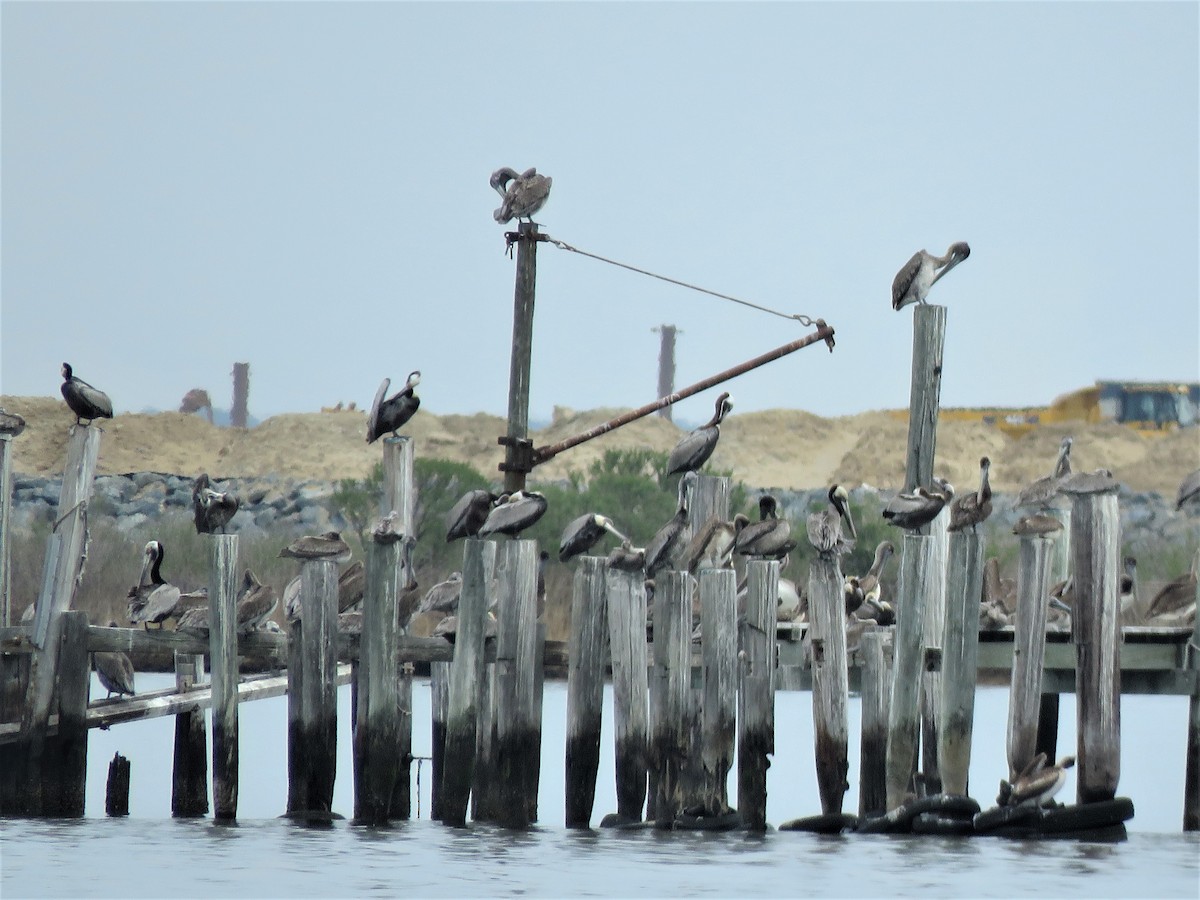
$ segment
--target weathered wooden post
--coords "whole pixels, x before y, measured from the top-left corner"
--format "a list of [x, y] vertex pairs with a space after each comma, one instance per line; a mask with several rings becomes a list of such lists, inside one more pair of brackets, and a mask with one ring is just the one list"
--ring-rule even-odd
[[309, 808], [307, 796], [309, 778], [304, 768], [308, 762], [304, 744], [305, 740], [301, 698], [304, 694], [303, 623], [300, 618], [289, 622], [288, 662], [287, 670], [288, 688], [288, 790], [286, 814], [291, 817]]
[[765, 831], [767, 794], [766, 776], [770, 762], [768, 757], [774, 753], [774, 707], [776, 632], [776, 606], [778, 599], [779, 561], [750, 560], [747, 565], [747, 614], [739, 629], [738, 758], [738, 808], [745, 826], [753, 830]]
[[[171, 809], [174, 817], [192, 817], [206, 815], [209, 810], [208, 797], [207, 732], [203, 710], [194, 707], [176, 715], [175, 720]], [[203, 676], [204, 655], [178, 652], [174, 653], [176, 690], [182, 692], [192, 689]]]
[[237, 653], [236, 611], [238, 536], [227, 534], [209, 535], [211, 560], [209, 589], [210, 619], [210, 665], [212, 692], [214, 817], [218, 820], [232, 820], [236, 818], [239, 773], [238, 702], [239, 665]]
[[586, 556], [580, 560], [574, 578], [569, 646], [565, 774], [565, 823], [568, 828], [589, 828], [593, 808], [599, 760], [606, 644], [605, 597], [605, 557]]
[[[476, 730], [476, 746], [474, 775], [471, 791], [471, 818], [477, 822], [499, 822], [502, 818], [498, 752], [496, 690], [496, 664], [492, 661], [485, 663], [480, 688]], [[485, 656], [488, 643], [485, 637]]]
[[12, 498], [12, 441], [24, 431], [25, 419], [15, 414], [10, 414], [0, 407], [0, 625], [5, 627], [15, 624], [16, 619], [11, 608], [10, 589], [11, 578], [10, 574], [11, 554], [9, 538], [9, 527]]
[[910, 790], [917, 764], [920, 723], [920, 693], [924, 654], [922, 644], [926, 576], [929, 571], [930, 540], [928, 536], [906, 532], [903, 537], [898, 592], [899, 599], [893, 649], [893, 676], [886, 757], [887, 779], [887, 807], [889, 811], [903, 804]]
[[686, 717], [691, 678], [691, 581], [686, 572], [664, 571], [657, 574], [654, 601], [653, 679], [658, 683], [660, 702], [652, 705], [651, 761], [658, 774], [654, 807], [656, 827], [671, 828], [683, 807], [682, 769], [688, 745], [688, 724]]
[[1120, 659], [1119, 554], [1120, 544], [1117, 484], [1112, 478], [1093, 475], [1073, 478], [1062, 488], [1072, 499], [1071, 557], [1075, 592], [1072, 628], [1077, 657], [1076, 680], [1077, 718], [1077, 797], [1079, 804], [1114, 798], [1120, 775]]
[[68, 610], [61, 616], [61, 647], [59, 659], [58, 710], [58, 726], [56, 735], [46, 741], [43, 768], [44, 815], [56, 817], [83, 817], [85, 809], [87, 738], [86, 713], [89, 692], [90, 670], [87, 643], [88, 620], [85, 612]]
[[848, 678], [846, 652], [845, 609], [842, 574], [836, 557], [819, 555], [810, 562], [808, 584], [812, 667], [812, 694], [817, 777], [823, 814], [840, 814], [848, 784]]
[[973, 531], [959, 531], [950, 535], [942, 661], [941, 708], [938, 754], [940, 776], [943, 792], [954, 795], [967, 796], [977, 674], [979, 606], [982, 590], [984, 538]]
[[649, 726], [647, 701], [648, 677], [646, 630], [646, 596], [642, 573], [609, 569], [606, 574], [605, 592], [610, 640], [614, 718], [617, 821], [626, 823], [640, 821], [647, 795], [648, 735]]
[[[298, 817], [313, 823], [329, 822], [336, 774], [337, 695], [336, 671], [337, 663], [337, 619], [338, 563], [328, 559], [305, 559], [301, 565], [301, 665], [300, 724], [303, 741], [301, 751], [307, 762], [299, 768], [306, 779], [305, 799], [307, 804]], [[385, 675], [394, 679], [394, 667]]]
[[131, 768], [129, 760], [116, 752], [109, 765], [106, 786], [106, 815], [110, 817], [120, 817], [129, 815], [129, 795]]
[[1042, 706], [1042, 677], [1045, 652], [1045, 632], [1051, 567], [1055, 548], [1053, 536], [1045, 537], [1024, 533], [1020, 538], [1018, 577], [1017, 581], [1018, 605], [1014, 634], [1013, 653], [1007, 734], [1007, 762], [1011, 773], [1021, 773], [1037, 753], [1037, 738]]
[[702, 646], [703, 692], [701, 707], [701, 758], [703, 763], [704, 783], [703, 805], [707, 816], [723, 815], [729, 810], [727, 782], [734, 755], [736, 730], [737, 692], [737, 642], [736, 575], [733, 569], [701, 569], [699, 583]]
[[431, 680], [430, 684], [431, 702], [431, 796], [430, 817], [435, 820], [442, 820], [442, 782], [444, 770], [444, 756], [449, 697], [450, 662], [434, 662], [430, 664]]
[[[1196, 615], [1191, 642], [1187, 652], [1188, 668], [1196, 675], [1189, 701], [1185, 771], [1185, 788], [1183, 831], [1200, 831], [1200, 615]], [[1193, 564], [1193, 571], [1200, 571], [1200, 550], [1197, 550], [1197, 557]], [[1200, 609], [1200, 582], [1197, 586], [1197, 608]]]
[[484, 669], [484, 649], [487, 591], [495, 557], [495, 542], [469, 538], [465, 540], [462, 591], [460, 596], [454, 656], [450, 670], [449, 696], [443, 757], [440, 803], [441, 820], [451, 825], [465, 825], [475, 763], [477, 719], [481, 681]]
[[861, 725], [859, 815], [863, 817], [880, 815], [886, 812], [886, 753], [888, 726], [888, 706], [891, 690], [891, 679], [889, 630], [876, 626], [864, 632], [860, 639], [860, 654], [863, 660], [861, 701], [862, 717]]
[[927, 527], [930, 540], [930, 569], [923, 621], [923, 642], [924, 662], [922, 674], [921, 705], [921, 762], [922, 784], [929, 795], [939, 793], [942, 789], [939, 755], [941, 742], [940, 737], [944, 722], [942, 715], [943, 685], [944, 680], [943, 653], [946, 607], [949, 509], [945, 508]]
[[506, 447], [506, 456], [501, 468], [505, 473], [505, 491], [523, 490], [530, 466], [526, 451], [532, 449], [528, 444], [528, 414], [533, 323], [536, 281], [536, 248], [540, 239], [537, 223], [520, 221], [516, 238], [517, 252], [514, 294], [514, 310], [507, 429], [506, 436], [500, 440]]

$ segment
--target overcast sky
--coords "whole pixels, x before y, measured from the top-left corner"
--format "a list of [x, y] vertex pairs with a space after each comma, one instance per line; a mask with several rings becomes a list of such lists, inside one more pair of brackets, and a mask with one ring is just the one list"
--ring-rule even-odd
[[[792, 406], [828, 416], [908, 405], [912, 311], [890, 309], [891, 279], [913, 252], [968, 240], [973, 255], [930, 293], [948, 309], [943, 405], [1036, 405], [1099, 379], [1200, 379], [1198, 5], [1194, 3], [733, 4], [545, 3], [2, 3], [2, 283], [0, 389], [7, 394], [57, 395], [61, 361], [110, 394], [118, 411], [176, 407], [188, 388], [203, 387], [227, 407], [234, 361], [251, 363], [250, 413], [260, 417], [351, 401], [368, 406], [381, 379], [423, 370], [422, 408], [438, 413], [506, 412], [514, 278], [487, 178], [497, 166], [535, 167], [555, 179], [549, 202], [536, 217], [546, 233], [583, 249], [790, 313], [823, 317], [837, 330], [837, 350], [806, 349], [731, 382], [736, 412]], [[539, 251], [530, 415], [547, 418], [553, 407], [636, 406], [655, 398], [660, 323], [679, 327], [677, 388], [805, 335], [809, 328], [541, 244]], [[678, 418], [705, 419], [717, 389], [680, 405]]]

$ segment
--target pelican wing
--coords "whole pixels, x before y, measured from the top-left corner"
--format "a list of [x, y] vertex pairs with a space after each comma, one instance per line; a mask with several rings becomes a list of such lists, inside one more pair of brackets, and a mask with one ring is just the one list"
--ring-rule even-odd
[[368, 420], [367, 443], [371, 443], [382, 435], [380, 428], [380, 410], [385, 396], [390, 385], [390, 378], [385, 377], [380, 385], [374, 398]]
[[922, 252], [918, 250], [895, 276], [892, 287], [892, 298], [893, 308], [898, 310], [904, 305], [904, 301], [920, 269], [922, 258]]

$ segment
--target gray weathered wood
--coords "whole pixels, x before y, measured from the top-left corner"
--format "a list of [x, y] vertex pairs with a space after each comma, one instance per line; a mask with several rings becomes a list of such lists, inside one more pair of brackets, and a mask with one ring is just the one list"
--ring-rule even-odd
[[79, 611], [69, 610], [62, 614], [57, 701], [59, 715], [57, 732], [46, 740], [42, 774], [43, 803], [42, 814], [55, 817], [83, 817], [85, 809], [85, 792], [87, 760], [87, 730], [86, 721], [90, 676], [89, 658], [86, 647], [87, 614]]
[[381, 514], [385, 515], [394, 509], [400, 517], [397, 529], [403, 535], [415, 535], [415, 515], [416, 493], [414, 489], [415, 447], [413, 440], [407, 436], [387, 437], [383, 438], [383, 467], [384, 483], [380, 507]]
[[[399, 514], [398, 530], [407, 538], [395, 564], [398, 569], [396, 580], [398, 592], [415, 580], [411, 559], [411, 549], [415, 543], [416, 528], [415, 513], [417, 494], [415, 487], [415, 442], [407, 436], [388, 437], [383, 440], [384, 454], [383, 462], [384, 482], [381, 513], [385, 515], [395, 509]], [[412, 665], [402, 660], [397, 652], [396, 695], [396, 741], [392, 751], [397, 767], [389, 810], [390, 819], [408, 819], [411, 814], [412, 713]], [[398, 627], [397, 632], [402, 633], [403, 629]]]
[[941, 708], [938, 754], [941, 788], [944, 793], [967, 796], [971, 753], [977, 673], [979, 613], [982, 588], [984, 537], [972, 531], [960, 531], [949, 535], [944, 631], [942, 637]]
[[[203, 710], [195, 707], [176, 714], [175, 721], [171, 809], [174, 817], [190, 817], [206, 815], [209, 811], [208, 794], [207, 732]], [[200, 654], [175, 653], [176, 690], [182, 693], [190, 690], [203, 679], [204, 657]]]
[[473, 779], [480, 687], [484, 669], [483, 647], [488, 585], [491, 579], [495, 555], [495, 542], [469, 537], [464, 543], [463, 584], [459, 605], [454, 658], [451, 664], [448, 708], [442, 772], [441, 819], [449, 825], [465, 826], [470, 791]]
[[810, 625], [808, 635], [811, 642], [813, 695], [812, 699], [817, 778], [823, 814], [838, 814], [842, 812], [844, 794], [848, 787], [848, 686], [843, 578], [837, 559], [833, 557], [817, 556], [809, 563], [808, 590]]
[[210, 549], [209, 613], [210, 629], [210, 663], [213, 710], [213, 764], [212, 768], [214, 817], [219, 820], [236, 819], [239, 767], [238, 722], [238, 694], [239, 670], [236, 633], [236, 608], [238, 545], [238, 535], [206, 535]]
[[129, 795], [131, 768], [129, 760], [117, 752], [109, 764], [106, 788], [106, 815], [110, 817], [129, 816]]
[[614, 719], [617, 816], [622, 822], [640, 821], [647, 794], [648, 744], [649, 725], [648, 710], [648, 673], [646, 627], [646, 596], [642, 573], [609, 569], [606, 574], [606, 602], [610, 641]]
[[1051, 516], [1061, 522], [1063, 526], [1062, 530], [1049, 535], [1049, 539], [1054, 546], [1050, 572], [1050, 584], [1056, 584], [1066, 580], [1070, 573], [1070, 559], [1071, 507], [1060, 504], [1038, 510], [1040, 514]]
[[1047, 759], [1057, 759], [1057, 742], [1059, 722], [1060, 694], [1056, 693], [1042, 692], [1039, 702], [1039, 715], [1035, 749], [1035, 753], [1044, 753]]
[[565, 823], [568, 828], [589, 828], [591, 823], [599, 761], [606, 651], [605, 582], [605, 557], [586, 556], [579, 560], [574, 576], [567, 684], [567, 712], [565, 766]]
[[[538, 226], [531, 222], [520, 222], [517, 229], [521, 239], [516, 242], [517, 246], [512, 343], [506, 436], [510, 441], [527, 439], [531, 357], [536, 284], [536, 259]], [[510, 492], [525, 489], [526, 473], [512, 468], [515, 458], [515, 448], [510, 444], [506, 450], [505, 475], [505, 490]]]
[[902, 540], [893, 657], [893, 677], [886, 758], [887, 776], [887, 807], [889, 811], [901, 805], [913, 788], [913, 777], [916, 772], [920, 723], [920, 687], [924, 660], [923, 641], [924, 602], [931, 549], [929, 536], [905, 532]]
[[701, 708], [702, 739], [700, 745], [704, 776], [703, 808], [707, 815], [720, 815], [728, 812], [728, 775], [733, 763], [736, 737], [737, 689], [737, 646], [736, 573], [731, 569], [705, 569], [700, 572], [699, 581], [703, 692]]
[[[1185, 754], [1185, 788], [1183, 826], [1184, 831], [1200, 831], [1200, 614], [1196, 615], [1189, 649], [1186, 658], [1187, 664], [1192, 673], [1196, 673], [1196, 683], [1190, 695]], [[1193, 571], [1200, 572], [1200, 548], [1193, 563]], [[1197, 585], [1197, 609], [1200, 610], [1200, 581]]]
[[430, 686], [431, 702], [431, 797], [430, 817], [435, 820], [442, 820], [442, 781], [444, 770], [444, 756], [449, 697], [450, 662], [435, 662], [430, 664], [431, 680]]
[[913, 308], [914, 324], [905, 488], [911, 492], [916, 486], [932, 484], [942, 374], [942, 364], [946, 322], [946, 307], [929, 304], [919, 304]]
[[776, 607], [778, 600], [779, 563], [775, 561], [751, 560], [747, 565], [747, 605], [745, 618], [739, 629], [738, 755], [738, 808], [744, 825], [751, 830], [765, 831], [767, 796], [766, 775], [775, 746], [774, 716]]
[[409, 820], [412, 814], [412, 765], [414, 758], [412, 750], [413, 694], [413, 664], [398, 662], [396, 675], [398, 734], [398, 740], [391, 750], [395, 758], [397, 773], [392, 792], [389, 814], [391, 820]]
[[1012, 670], [1007, 729], [1007, 761], [1010, 773], [1021, 773], [1037, 754], [1037, 740], [1042, 708], [1042, 675], [1045, 653], [1045, 633], [1050, 579], [1055, 547], [1054, 540], [1033, 535], [1021, 535], [1020, 541], [1017, 586], [1017, 608], [1014, 638], [1014, 665]]
[[[331, 811], [336, 773], [337, 698], [335, 675], [337, 660], [336, 650], [338, 565], [334, 560], [303, 560], [301, 567], [301, 648], [300, 659], [302, 674], [299, 701], [302, 744], [297, 748], [306, 760], [300, 769], [306, 779], [305, 807], [291, 812], [298, 818], [325, 821]], [[388, 670], [386, 677], [392, 677], [395, 668]]]
[[11, 545], [9, 539], [9, 526], [12, 501], [12, 449], [13, 434], [0, 434], [0, 625], [7, 626], [17, 623], [11, 607], [11, 576], [10, 572], [11, 558]]
[[[476, 746], [473, 781], [471, 793], [471, 818], [478, 822], [499, 822], [501, 818], [501, 791], [498, 754], [495, 656], [487, 657], [485, 643], [485, 657], [487, 661], [481, 683], [480, 690], [476, 732]], [[494, 650], [495, 640], [489, 642]]]
[[651, 765], [657, 774], [654, 806], [656, 826], [660, 828], [671, 828], [684, 805], [682, 770], [688, 742], [689, 726], [686, 716], [691, 680], [691, 579], [685, 572], [663, 571], [656, 578], [654, 600], [653, 679], [658, 685], [659, 701], [651, 706]]
[[939, 761], [940, 735], [942, 727], [943, 672], [942, 657], [946, 602], [949, 508], [944, 508], [937, 518], [927, 526], [931, 543], [929, 564], [930, 568], [923, 620], [923, 640], [925, 659], [922, 675], [921, 704], [921, 763], [922, 785], [927, 795], [942, 791], [942, 780]]
[[308, 758], [304, 751], [304, 727], [301, 698], [303, 694], [304, 667], [303, 662], [303, 623], [300, 618], [289, 622], [289, 634], [286, 695], [288, 699], [288, 736], [287, 740], [288, 790], [286, 814], [290, 816], [307, 807], [308, 775], [303, 769]]
[[875, 627], [863, 632], [860, 638], [859, 651], [862, 661], [860, 768], [859, 817], [882, 815], [886, 810], [886, 752], [888, 725], [888, 706], [891, 692], [890, 631], [881, 627]]
[[712, 515], [725, 522], [730, 518], [729, 507], [731, 479], [727, 476], [698, 475], [692, 487], [689, 499], [686, 530], [680, 545], [684, 547], [694, 534]]
[[1072, 631], [1077, 657], [1077, 797], [1079, 804], [1114, 798], [1120, 777], [1120, 645], [1119, 568], [1120, 535], [1116, 483], [1106, 488], [1067, 491], [1072, 500], [1071, 568], [1074, 581], [1074, 597]]

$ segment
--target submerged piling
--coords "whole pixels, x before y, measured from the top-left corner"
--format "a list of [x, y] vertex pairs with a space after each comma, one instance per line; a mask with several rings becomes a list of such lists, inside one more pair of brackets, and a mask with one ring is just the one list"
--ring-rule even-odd
[[568, 828], [589, 828], [592, 815], [599, 762], [606, 643], [605, 598], [605, 558], [588, 556], [580, 559], [574, 576], [569, 647], [565, 770], [565, 823]]
[[1027, 534], [1020, 536], [1017, 586], [1018, 606], [1014, 633], [1013, 654], [1007, 735], [1007, 762], [1011, 773], [1021, 773], [1038, 752], [1037, 740], [1042, 710], [1042, 677], [1045, 652], [1045, 634], [1050, 575], [1055, 547], [1053, 538]]
[[606, 573], [606, 602], [610, 641], [614, 715], [615, 771], [618, 820], [626, 822], [641, 821], [647, 794], [649, 716], [648, 711], [648, 675], [646, 629], [646, 598], [643, 574], [610, 569]]
[[701, 708], [701, 756], [704, 777], [703, 806], [707, 816], [722, 815], [728, 811], [728, 775], [733, 763], [736, 735], [737, 679], [736, 575], [733, 569], [701, 569], [699, 581], [702, 651], [703, 694]]
[[738, 762], [738, 809], [745, 827], [757, 831], [765, 831], [767, 798], [766, 775], [771, 761], [767, 758], [775, 752], [774, 705], [776, 637], [776, 608], [780, 565], [778, 561], [751, 560], [747, 565], [747, 603], [746, 616], [739, 629]]
[[899, 600], [894, 638], [892, 691], [889, 708], [889, 721], [886, 757], [887, 781], [887, 807], [889, 811], [902, 805], [912, 789], [917, 762], [920, 721], [920, 693], [924, 654], [922, 647], [925, 583], [929, 568], [930, 536], [906, 532], [903, 537], [898, 588]]
[[[207, 732], [203, 710], [195, 707], [175, 715], [175, 721], [171, 807], [173, 817], [194, 817], [206, 815], [209, 811], [208, 794]], [[182, 692], [189, 690], [201, 680], [204, 667], [204, 655], [183, 653], [177, 651], [174, 656], [175, 664], [176, 690]]]
[[812, 665], [812, 695], [817, 778], [823, 814], [840, 814], [848, 784], [848, 679], [846, 653], [845, 604], [842, 585], [843, 580], [837, 558], [820, 554], [810, 562], [808, 584]]
[[684, 807], [683, 765], [687, 751], [690, 724], [686, 712], [691, 678], [691, 625], [690, 576], [685, 572], [666, 571], [658, 573], [654, 598], [654, 625], [652, 689], [656, 689], [658, 699], [651, 707], [651, 766], [656, 773], [654, 807], [655, 823], [658, 828], [671, 828]]
[[236, 603], [238, 544], [238, 535], [221, 534], [208, 536], [211, 560], [209, 590], [210, 618], [210, 665], [212, 692], [214, 817], [218, 820], [236, 819], [239, 764], [238, 726], [238, 690], [239, 672], [236, 629]]
[[938, 754], [941, 788], [947, 794], [966, 796], [968, 789], [968, 776], [970, 763], [977, 675], [979, 611], [982, 586], [984, 538], [973, 531], [959, 531], [949, 535], [944, 631], [942, 637], [941, 709]]

